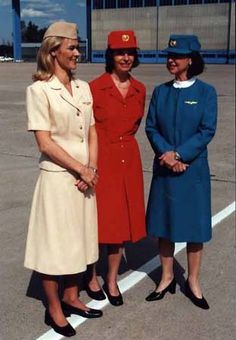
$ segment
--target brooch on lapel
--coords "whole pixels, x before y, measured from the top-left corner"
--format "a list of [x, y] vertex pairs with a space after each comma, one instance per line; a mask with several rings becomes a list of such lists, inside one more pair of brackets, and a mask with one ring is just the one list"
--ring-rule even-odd
[[199, 103], [196, 101], [192, 101], [188, 100], [190, 101], [187, 100], [183, 102], [190, 105], [193, 105]]

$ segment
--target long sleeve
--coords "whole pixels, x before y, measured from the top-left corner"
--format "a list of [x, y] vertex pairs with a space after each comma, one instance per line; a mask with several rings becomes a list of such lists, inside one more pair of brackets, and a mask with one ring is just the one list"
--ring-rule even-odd
[[157, 109], [157, 104], [158, 88], [156, 88], [153, 93], [149, 107], [148, 113], [146, 121], [146, 126], [145, 130], [150, 143], [155, 153], [162, 154], [166, 152], [166, 151], [170, 151], [174, 149], [173, 145], [169, 144], [161, 134], [158, 128], [157, 115], [158, 114]]
[[186, 162], [192, 161], [198, 154], [202, 152], [213, 137], [215, 133], [216, 129], [217, 117], [217, 97], [215, 89], [212, 87], [210, 87], [206, 101], [205, 110], [200, 124], [197, 132], [190, 138], [181, 145], [180, 145], [175, 149], [180, 155], [182, 160]]

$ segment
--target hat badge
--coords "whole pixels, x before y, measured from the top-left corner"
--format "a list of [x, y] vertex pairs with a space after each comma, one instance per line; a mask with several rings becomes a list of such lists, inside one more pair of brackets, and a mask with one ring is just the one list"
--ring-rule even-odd
[[177, 44], [176, 40], [170, 40], [169, 45], [171, 47], [175, 47]]
[[129, 41], [130, 36], [127, 34], [123, 34], [122, 37], [122, 41], [127, 42]]

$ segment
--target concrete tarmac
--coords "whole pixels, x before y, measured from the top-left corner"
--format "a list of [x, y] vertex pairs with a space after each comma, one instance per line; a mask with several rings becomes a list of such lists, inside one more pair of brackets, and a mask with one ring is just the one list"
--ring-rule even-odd
[[[35, 340], [49, 329], [43, 322], [44, 307], [42, 303], [43, 295], [39, 277], [23, 267], [24, 253], [31, 199], [38, 173], [38, 153], [33, 134], [26, 132], [25, 88], [31, 81], [31, 74], [36, 69], [36, 64], [1, 64], [0, 65], [0, 120], [1, 124], [0, 145], [0, 214], [1, 237], [0, 242], [0, 277], [1, 281], [0, 300], [0, 340]], [[150, 303], [145, 301], [145, 297], [154, 287], [160, 276], [159, 268], [124, 294], [124, 306], [117, 308], [110, 306], [104, 307], [104, 316], [100, 319], [87, 321], [77, 328], [77, 334], [73, 339], [122, 340], [235, 340], [235, 332], [235, 221], [233, 214], [214, 228], [212, 241], [206, 245], [202, 264], [201, 281], [204, 294], [212, 308], [207, 312], [192, 305], [182, 292], [187, 266], [184, 250], [177, 254], [175, 266], [178, 287], [175, 295], [167, 294], [164, 300]], [[212, 184], [212, 215], [216, 214], [235, 200], [234, 156], [235, 102], [234, 65], [207, 65], [206, 71], [200, 78], [214, 85], [217, 89], [219, 101], [219, 113], [217, 134], [209, 147], [209, 156]], [[150, 240], [144, 240], [134, 245], [127, 244], [125, 255], [121, 268], [120, 279], [127, 276], [157, 254], [157, 244]], [[147, 86], [146, 112], [155, 85], [171, 79], [164, 65], [141, 65], [132, 73]], [[143, 120], [137, 136], [142, 156], [145, 185], [145, 198], [147, 199], [150, 184], [153, 153], [145, 136]], [[105, 69], [101, 64], [79, 64], [77, 75], [84, 80], [93, 79]], [[106, 268], [105, 255], [99, 263], [100, 273], [104, 275]], [[90, 301], [82, 289], [81, 298], [86, 302]]]

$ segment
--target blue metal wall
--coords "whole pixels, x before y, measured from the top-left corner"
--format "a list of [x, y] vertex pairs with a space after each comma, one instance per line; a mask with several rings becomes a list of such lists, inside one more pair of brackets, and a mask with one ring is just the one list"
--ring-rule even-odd
[[22, 59], [21, 50], [21, 32], [20, 13], [20, 0], [12, 0], [12, 10], [13, 30], [13, 47], [14, 59], [15, 61], [19, 61]]
[[[235, 64], [236, 56], [236, 51], [218, 50], [204, 50], [206, 51], [201, 51], [201, 54], [205, 62], [205, 63], [212, 64]], [[154, 63], [165, 63], [166, 61], [166, 53], [159, 51], [152, 50], [152, 51], [148, 50], [150, 51], [139, 51], [139, 59], [141, 63], [153, 64]], [[97, 63], [104, 63], [105, 61], [105, 51], [92, 51], [92, 62]]]

